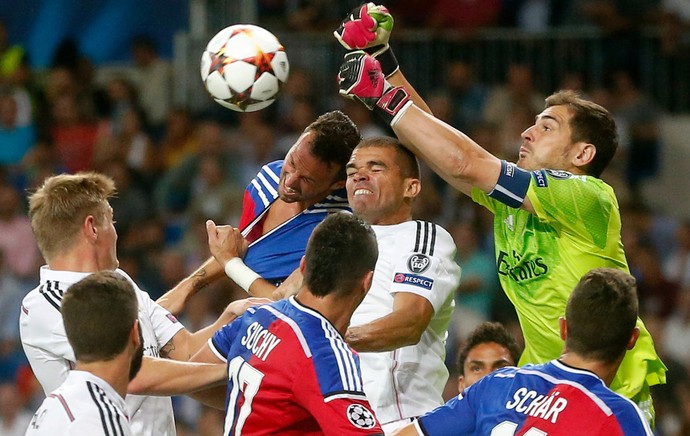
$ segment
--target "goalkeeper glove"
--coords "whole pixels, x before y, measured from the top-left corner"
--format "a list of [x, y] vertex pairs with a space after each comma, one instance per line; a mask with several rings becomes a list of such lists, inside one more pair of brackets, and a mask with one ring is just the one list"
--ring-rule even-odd
[[399, 69], [398, 62], [388, 42], [394, 23], [393, 18], [385, 6], [375, 4], [370, 2], [354, 9], [334, 33], [337, 40], [348, 50], [362, 49], [376, 58], [381, 64], [385, 77], [389, 77]]
[[368, 109], [373, 111], [391, 126], [394, 126], [412, 104], [409, 93], [402, 87], [392, 87], [385, 79], [378, 60], [363, 51], [354, 51], [346, 54], [338, 74], [339, 93], [344, 96], [362, 102]]

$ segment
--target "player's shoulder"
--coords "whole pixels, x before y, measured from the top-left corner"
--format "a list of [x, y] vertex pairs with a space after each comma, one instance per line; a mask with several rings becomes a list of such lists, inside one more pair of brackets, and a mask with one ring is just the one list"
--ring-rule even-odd
[[421, 220], [411, 220], [399, 224], [388, 226], [372, 226], [379, 240], [395, 244], [397, 250], [419, 253], [429, 255], [433, 255], [455, 250], [455, 244], [452, 237], [447, 230], [440, 225], [432, 222]]

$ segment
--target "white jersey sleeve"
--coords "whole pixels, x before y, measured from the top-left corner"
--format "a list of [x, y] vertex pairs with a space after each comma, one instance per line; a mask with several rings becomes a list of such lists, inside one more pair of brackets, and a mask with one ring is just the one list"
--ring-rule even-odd
[[47, 395], [61, 385], [66, 378], [69, 370], [74, 367], [76, 360], [72, 349], [66, 337], [59, 307], [64, 291], [56, 281], [42, 284], [27, 294], [22, 303], [20, 317], [20, 336], [24, 351], [35, 375]]
[[154, 343], [158, 345], [158, 349], [150, 355], [158, 356], [158, 351], [170, 341], [177, 332], [185, 327], [179, 322], [175, 316], [151, 299], [148, 293], [140, 289], [136, 283], [123, 271], [118, 269], [117, 272], [125, 277], [133, 286], [138, 296], [139, 312], [139, 316], [140, 322], [145, 322], [149, 324], [150, 329], [154, 334], [156, 338], [147, 338], [149, 343]]
[[417, 294], [429, 300], [436, 313], [447, 303], [448, 298], [453, 295], [459, 284], [460, 274], [460, 268], [454, 260], [456, 252], [456, 247], [450, 234], [443, 228], [433, 223], [422, 221], [413, 221], [417, 229], [413, 232], [409, 231], [401, 234], [397, 242], [397, 248], [390, 254], [394, 256], [390, 290], [392, 294], [399, 292], [408, 292]]

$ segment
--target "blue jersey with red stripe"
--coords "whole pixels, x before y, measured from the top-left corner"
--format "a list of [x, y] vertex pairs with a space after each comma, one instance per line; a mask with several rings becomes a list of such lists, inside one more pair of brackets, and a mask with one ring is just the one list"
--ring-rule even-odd
[[345, 342], [340, 334], [330, 322], [317, 312], [301, 304], [292, 297], [272, 304], [248, 309], [246, 314], [216, 332], [211, 341], [213, 351], [221, 358], [227, 360], [229, 379], [226, 400], [226, 416], [224, 435], [265, 435], [270, 434], [293, 435], [362, 435], [383, 434], [363, 391], [358, 356]]
[[586, 435], [590, 436], [653, 435], [643, 414], [632, 401], [612, 391], [592, 372], [570, 367], [557, 360], [540, 365], [527, 365], [521, 368], [509, 367], [493, 372], [465, 390], [463, 394], [449, 401], [444, 405], [421, 417], [415, 425], [426, 436], [475, 434], [499, 436], [508, 435], [542, 435], [557, 436]]
[[270, 207], [278, 197], [278, 184], [284, 161], [280, 160], [265, 165], [245, 189], [240, 226], [243, 235], [250, 243], [244, 260], [245, 264], [267, 280], [276, 284], [281, 282], [297, 268], [306, 248], [307, 241], [313, 230], [330, 212], [350, 211], [347, 201], [347, 196], [344, 190], [336, 190], [322, 201], [315, 204], [265, 234], [262, 230], [262, 220]]

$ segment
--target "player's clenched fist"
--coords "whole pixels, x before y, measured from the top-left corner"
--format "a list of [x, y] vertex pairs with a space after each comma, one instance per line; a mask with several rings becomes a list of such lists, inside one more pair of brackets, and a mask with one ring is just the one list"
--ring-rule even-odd
[[387, 45], [394, 22], [393, 18], [385, 6], [375, 4], [370, 2], [354, 9], [350, 15], [343, 21], [338, 29], [334, 32], [334, 36], [347, 50], [364, 49]]
[[380, 63], [373, 57], [362, 51], [354, 51], [346, 54], [338, 74], [339, 91], [341, 95], [358, 100], [365, 104], [371, 110], [375, 107], [376, 101], [382, 96], [384, 89], [385, 79], [381, 70]]
[[385, 6], [367, 3], [355, 9], [345, 18], [339, 28], [334, 31], [334, 35], [343, 47], [349, 50], [361, 49], [373, 56], [381, 63], [381, 68], [385, 77], [389, 77], [399, 69], [398, 62], [389, 44], [389, 40], [394, 22], [393, 17]]
[[368, 109], [372, 110], [392, 127], [412, 104], [409, 93], [402, 87], [392, 87], [385, 79], [379, 62], [372, 56], [362, 51], [354, 51], [346, 54], [338, 74], [339, 93], [343, 96], [357, 100], [365, 104]]

